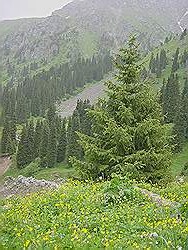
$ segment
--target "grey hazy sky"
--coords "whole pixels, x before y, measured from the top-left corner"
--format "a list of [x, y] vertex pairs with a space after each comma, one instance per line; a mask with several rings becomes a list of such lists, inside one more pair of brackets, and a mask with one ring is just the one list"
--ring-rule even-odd
[[46, 16], [50, 15], [53, 11], [60, 8], [64, 5], [69, 2], [71, 2], [71, 0], [0, 0], [0, 20], [11, 19], [15, 19], [25, 17], [37, 17]]

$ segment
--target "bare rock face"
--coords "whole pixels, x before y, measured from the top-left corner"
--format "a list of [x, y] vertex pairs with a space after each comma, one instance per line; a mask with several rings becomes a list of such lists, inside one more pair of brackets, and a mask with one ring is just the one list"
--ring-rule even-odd
[[37, 192], [43, 190], [52, 189], [58, 189], [61, 184], [65, 182], [65, 180], [64, 179], [60, 179], [55, 182], [55, 181], [40, 180], [34, 179], [36, 178], [30, 177], [18, 176], [18, 178], [8, 177], [6, 177], [5, 181], [1, 188], [0, 189], [0, 196], [5, 197], [10, 197], [16, 195], [25, 195], [31, 193]]

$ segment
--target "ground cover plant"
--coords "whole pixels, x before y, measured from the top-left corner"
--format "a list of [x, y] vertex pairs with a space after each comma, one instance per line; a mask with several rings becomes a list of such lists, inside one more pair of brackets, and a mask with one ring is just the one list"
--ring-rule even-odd
[[1, 249], [105, 249], [187, 249], [187, 236], [188, 232], [187, 215], [188, 184], [174, 184], [172, 189], [168, 188], [164, 189], [154, 189], [170, 200], [177, 203], [176, 205], [160, 206], [145, 196], [141, 194], [140, 190], [134, 188], [134, 184], [127, 179], [116, 176], [111, 181], [94, 183], [88, 182], [69, 181], [56, 191], [38, 194], [38, 193], [22, 198], [19, 197], [3, 201], [1, 221], [2, 228]]

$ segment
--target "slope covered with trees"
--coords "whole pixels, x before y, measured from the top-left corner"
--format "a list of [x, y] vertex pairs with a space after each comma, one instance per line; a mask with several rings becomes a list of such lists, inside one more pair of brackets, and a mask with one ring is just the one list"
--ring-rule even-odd
[[[50, 110], [54, 101], [52, 89], [45, 86], [46, 94], [41, 96], [37, 91], [33, 96], [29, 93], [33, 85], [29, 79], [25, 79], [25, 91], [28, 92], [30, 107], [26, 106], [23, 101], [18, 102], [19, 98], [19, 85], [17, 88], [9, 86], [4, 89], [4, 97], [3, 102], [5, 123], [2, 136], [2, 153], [16, 154], [17, 163], [19, 168], [25, 167], [37, 158], [40, 158], [40, 163], [41, 167], [52, 167], [63, 161], [69, 162], [69, 157], [77, 157], [80, 161], [85, 156], [89, 158], [89, 165], [91, 155], [93, 154], [91, 161], [93, 165], [89, 171], [96, 178], [103, 174], [105, 178], [115, 171], [123, 172], [122, 167], [126, 165], [127, 171], [138, 176], [146, 168], [146, 164], [150, 164], [152, 158], [155, 164], [148, 167], [148, 173], [145, 173], [145, 178], [150, 179], [155, 172], [156, 178], [162, 178], [160, 167], [156, 171], [155, 167], [157, 154], [161, 156], [159, 162], [163, 162], [162, 155], [166, 155], [165, 159], [168, 163], [168, 150], [160, 154], [159, 149], [163, 151], [162, 147], [166, 148], [165, 140], [161, 133], [161, 141], [157, 136], [159, 136], [160, 126], [158, 126], [163, 119], [161, 115], [163, 114], [166, 127], [171, 127], [173, 131], [171, 141], [174, 152], [180, 151], [187, 140], [187, 82], [186, 78], [187, 56], [187, 38], [186, 31], [183, 36], [169, 39], [168, 37], [164, 44], [155, 50], [143, 60], [149, 64], [145, 64], [145, 69], [141, 72], [140, 85], [139, 88], [135, 77], [134, 93], [130, 88], [126, 89], [122, 83], [119, 87], [111, 83], [107, 84], [110, 90], [108, 96], [110, 104], [104, 102], [98, 105], [98, 111], [92, 111], [95, 119], [91, 121], [86, 112], [90, 105], [86, 102], [78, 102], [77, 107], [72, 117], [65, 121], [61, 121], [55, 110]], [[85, 64], [90, 61], [83, 61], [84, 67], [79, 67], [83, 64], [74, 64], [76, 75], [75, 82], [82, 82], [90, 73], [92, 77], [101, 78], [103, 70], [98, 70], [100, 66], [106, 70], [112, 69], [109, 54], [106, 54], [101, 63], [94, 58], [90, 62], [87, 68]], [[42, 76], [46, 76], [47, 82], [53, 86], [53, 78], [49, 76], [57, 76], [58, 81], [56, 82], [57, 92], [54, 97], [60, 95], [62, 86], [66, 86], [59, 84], [64, 80], [58, 76], [68, 78], [70, 71], [68, 64], [58, 68], [53, 68], [48, 72], [44, 72]], [[96, 143], [93, 138], [83, 138], [86, 140], [81, 147], [78, 142], [79, 138], [77, 132], [85, 133], [91, 136], [91, 127], [96, 127], [95, 135]], [[150, 90], [149, 85], [153, 86], [153, 81], [156, 77], [155, 85], [160, 90], [160, 100], [162, 107], [162, 114], [160, 113], [160, 108], [157, 104], [157, 97], [153, 98], [156, 94]], [[141, 107], [145, 110], [147, 119], [151, 114], [151, 123], [143, 117], [138, 117], [138, 111]], [[43, 108], [36, 100], [47, 100], [50, 94], [50, 99]], [[106, 106], [114, 112], [116, 111], [118, 117], [113, 117], [113, 113], [109, 114], [104, 111]], [[95, 120], [102, 115], [103, 125], [97, 125], [95, 124]], [[23, 127], [21, 133], [16, 132], [16, 125], [21, 123]], [[87, 175], [87, 164], [81, 163], [82, 174], [86, 170], [85, 174]], [[131, 95], [138, 96], [137, 103], [131, 103]], [[147, 155], [151, 153], [150, 149], [153, 149], [153, 156], [148, 160], [150, 163], [146, 163]], [[162, 142], [154, 149], [154, 139]], [[119, 119], [123, 116], [127, 117], [127, 109], [131, 112], [125, 120]], [[143, 85], [143, 78], [146, 81], [151, 80], [150, 84]], [[145, 101], [146, 107], [151, 106], [148, 111], [142, 102], [142, 97]], [[40, 112], [29, 111], [33, 107]], [[111, 138], [119, 138], [116, 144]], [[156, 139], [155, 133], [151, 132], [150, 125], [156, 132]], [[42, 86], [39, 74], [39, 81], [37, 85]], [[158, 66], [160, 69], [160, 76], [156, 70]], [[130, 107], [135, 106], [135, 109], [127, 107], [129, 102]], [[32, 148], [33, 155], [28, 155]], [[130, 81], [127, 77], [124, 82]], [[30, 118], [32, 115], [39, 118]], [[105, 129], [104, 135], [101, 126]], [[49, 118], [55, 121], [49, 122]], [[97, 140], [101, 137], [101, 143]], [[127, 160], [123, 157], [127, 154]], [[84, 72], [79, 74], [80, 69]], [[159, 164], [165, 166], [164, 162]], [[43, 119], [38, 117], [43, 115]], [[179, 66], [174, 69], [176, 64]], [[90, 145], [91, 140], [94, 144]], [[73, 82], [74, 76], [70, 82]], [[127, 133], [127, 136], [121, 136]], [[129, 124], [125, 123], [129, 120]], [[77, 84], [81, 87], [82, 84]], [[150, 136], [154, 137], [152, 140]], [[145, 132], [149, 129], [148, 133]]]
[[[173, 141], [173, 123], [176, 124], [176, 119], [161, 111], [166, 99], [159, 98], [150, 81], [143, 79], [142, 67], [135, 39], [131, 39], [127, 46], [119, 51], [115, 59], [116, 73], [115, 80], [107, 83], [107, 98], [99, 101], [95, 107], [91, 107], [88, 101], [79, 101], [72, 117], [68, 120], [61, 120], [55, 111], [54, 105], [48, 108], [43, 118], [29, 119], [26, 123], [22, 124], [21, 135], [17, 141], [18, 145], [15, 149], [18, 168], [24, 168], [36, 158], [41, 168], [52, 167], [57, 163], [64, 160], [69, 161], [78, 171], [83, 181], [68, 180], [57, 190], [29, 195], [25, 197], [3, 200], [3, 204], [1, 220], [3, 224], [1, 248], [19, 248], [31, 249], [50, 248], [61, 249], [65, 248], [80, 249], [108, 249], [129, 248], [178, 249], [187, 249], [187, 183], [172, 182], [169, 171]], [[179, 105], [185, 105], [187, 101], [187, 80], [182, 91], [178, 96], [182, 99]], [[173, 86], [177, 87], [178, 79], [172, 68], [172, 72], [169, 82]], [[8, 129], [9, 133], [2, 133], [5, 135], [10, 134], [15, 141], [15, 129], [9, 124]], [[164, 84], [163, 89], [167, 92], [168, 87]], [[187, 164], [183, 172], [187, 171]]]

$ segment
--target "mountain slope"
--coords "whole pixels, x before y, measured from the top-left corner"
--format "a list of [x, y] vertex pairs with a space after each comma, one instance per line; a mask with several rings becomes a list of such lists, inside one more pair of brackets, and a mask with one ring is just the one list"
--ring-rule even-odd
[[[155, 74], [149, 74], [149, 78], [153, 81], [157, 90], [162, 86], [163, 80], [164, 79], [168, 80], [167, 79], [170, 75], [171, 71], [173, 58], [176, 50], [178, 48], [180, 48], [180, 59], [184, 52], [184, 51], [188, 51], [188, 35], [182, 40], [181, 41], [179, 36], [178, 36], [174, 38], [170, 41], [159, 46], [150, 53], [145, 57], [143, 59], [144, 64], [147, 70], [148, 70], [149, 66], [149, 62], [151, 57], [152, 52], [155, 56], [163, 49], [167, 52], [168, 64], [166, 68], [162, 72], [161, 76], [157, 79]], [[86, 88], [82, 92], [75, 96], [65, 101], [62, 101], [58, 107], [59, 114], [64, 118], [70, 116], [73, 112], [78, 100], [80, 99], [84, 100], [86, 99], [90, 99], [92, 104], [94, 104], [97, 100], [99, 98], [105, 95], [105, 88], [104, 84], [105, 80], [101, 81], [101, 82]], [[187, 66], [185, 67], [181, 65], [180, 66], [176, 73], [178, 74], [181, 85], [182, 87], [185, 81], [186, 80], [184, 79], [188, 77], [188, 59], [187, 62]]]
[[[178, 22], [185, 12], [188, 5], [186, 0], [181, 0], [181, 2], [177, 0], [164, 0], [160, 1], [154, 0], [109, 0], [83, 0], [85, 1], [76, 0], [60, 9], [56, 11], [50, 16], [45, 18], [23, 19], [12, 21], [6, 21], [0, 22], [0, 57], [2, 58], [0, 62], [1, 71], [6, 71], [8, 61], [17, 72], [25, 66], [33, 62], [37, 62], [39, 68], [43, 67], [47, 64], [53, 65], [68, 61], [71, 62], [80, 56], [89, 57], [103, 48], [112, 49], [116, 48], [122, 45], [131, 33], [136, 33], [142, 45], [143, 49], [147, 50], [159, 43], [165, 37], [167, 32], [178, 32], [180, 29]], [[1, 81], [6, 81], [7, 77], [6, 72], [1, 75]], [[184, 18], [182, 25], [186, 25]]]

